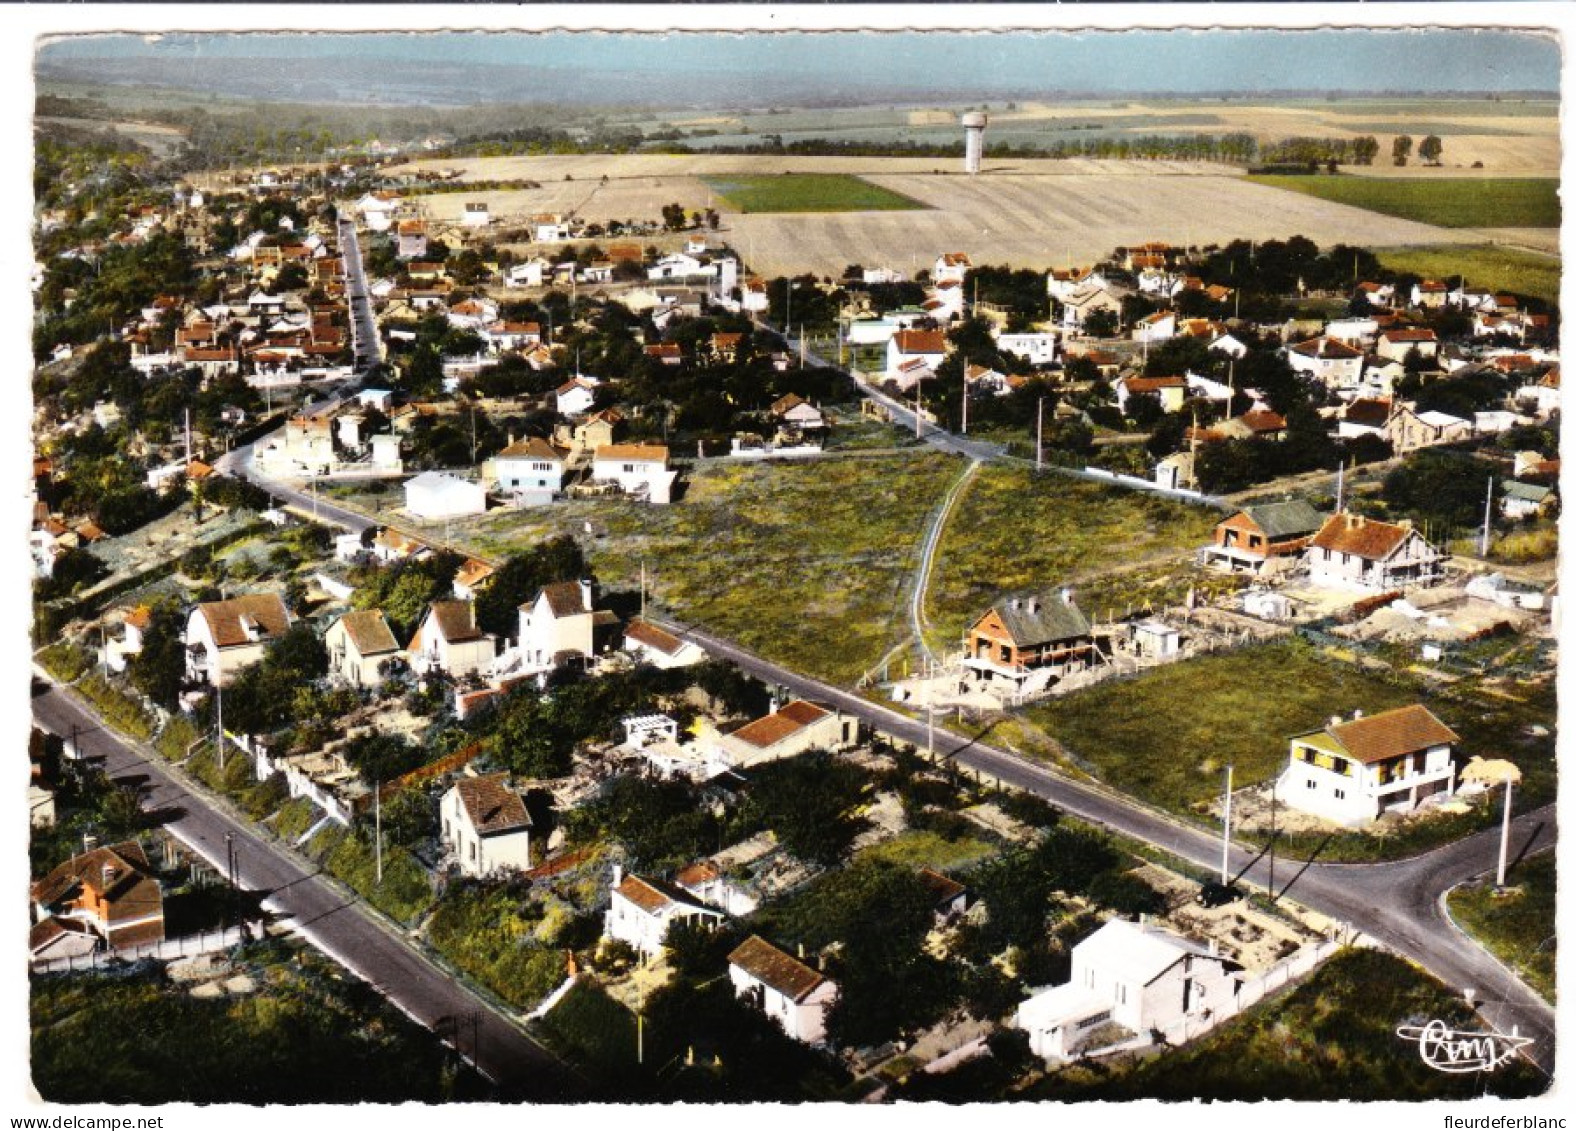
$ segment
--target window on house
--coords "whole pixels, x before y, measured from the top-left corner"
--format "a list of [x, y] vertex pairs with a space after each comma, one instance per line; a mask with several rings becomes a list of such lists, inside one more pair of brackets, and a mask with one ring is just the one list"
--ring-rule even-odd
[[1345, 793], [1344, 789], [1334, 789], [1334, 795], [1337, 800], [1341, 800], [1345, 798]]
[[1316, 782], [1311, 779], [1307, 779], [1305, 784], [1308, 789], [1312, 790], [1317, 788]]

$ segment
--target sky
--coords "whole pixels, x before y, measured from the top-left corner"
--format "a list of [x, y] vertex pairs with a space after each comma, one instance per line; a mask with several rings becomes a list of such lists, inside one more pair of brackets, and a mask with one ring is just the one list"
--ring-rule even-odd
[[95, 37], [47, 43], [38, 54], [39, 63], [81, 63], [94, 58], [168, 60], [174, 80], [182, 61], [264, 57], [316, 59], [353, 56], [365, 61], [412, 61], [584, 72], [605, 67], [692, 82], [705, 75], [760, 76], [774, 86], [801, 85], [808, 93], [828, 84], [874, 91], [930, 86], [1000, 92], [1046, 90], [1098, 93], [1312, 90], [1357, 91], [1558, 91], [1560, 59], [1556, 41], [1530, 33], [1449, 29], [1320, 31], [1184, 30], [1057, 33], [825, 33], [727, 34], [471, 33], [328, 35], [192, 35]]

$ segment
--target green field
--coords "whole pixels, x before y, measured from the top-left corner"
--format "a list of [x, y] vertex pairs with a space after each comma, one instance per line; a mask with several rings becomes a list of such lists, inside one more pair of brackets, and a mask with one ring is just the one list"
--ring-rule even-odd
[[1559, 302], [1561, 266], [1557, 257], [1512, 248], [1487, 245], [1466, 245], [1446, 247], [1375, 249], [1381, 263], [1387, 269], [1444, 281], [1463, 274], [1470, 284], [1485, 286], [1494, 290], [1530, 296], [1552, 303]]
[[1444, 227], [1553, 228], [1560, 227], [1559, 181], [1547, 178], [1435, 179], [1392, 179], [1349, 176], [1309, 176], [1250, 176], [1250, 181], [1410, 220]]
[[745, 213], [778, 213], [915, 210], [926, 206], [850, 174], [795, 174], [753, 175], [742, 174], [704, 178], [709, 187], [735, 210]]
[[[805, 672], [839, 682], [853, 682], [906, 634], [903, 592], [915, 566], [926, 517], [962, 469], [961, 461], [935, 453], [821, 460], [805, 464], [711, 463], [694, 470], [682, 499], [665, 508], [624, 500], [573, 501], [536, 511], [501, 513], [455, 533], [455, 542], [497, 559], [557, 533], [580, 536], [599, 580], [610, 588], [636, 591], [644, 562], [650, 595], [675, 617], [710, 629], [768, 657]], [[585, 540], [587, 521], [595, 533]]]
[[990, 465], [984, 466], [954, 507], [941, 540], [928, 591], [927, 613], [931, 621], [933, 642], [954, 647], [969, 623], [1003, 594], [1027, 590], [1048, 591], [1069, 583], [1087, 614], [1103, 616], [1108, 605], [1089, 602], [1125, 601], [1118, 585], [1084, 585], [1099, 574], [1161, 556], [1178, 555], [1206, 542], [1220, 514], [1212, 508], [1186, 504], [1053, 474], [1037, 474], [1031, 470]]
[[[1015, 733], [1024, 752], [1047, 752], [1043, 737], [1036, 741], [1035, 727], [1064, 746], [1075, 763], [1114, 787], [1157, 806], [1195, 819], [1206, 812], [1222, 787], [1225, 766], [1232, 763], [1236, 788], [1270, 781], [1285, 764], [1290, 735], [1320, 727], [1333, 714], [1370, 713], [1416, 702], [1425, 704], [1462, 737], [1457, 752], [1462, 761], [1474, 754], [1510, 758], [1525, 774], [1519, 804], [1532, 808], [1553, 800], [1555, 777], [1553, 737], [1531, 738], [1524, 728], [1534, 723], [1553, 728], [1556, 698], [1548, 684], [1475, 687], [1465, 681], [1451, 687], [1452, 700], [1441, 697], [1427, 684], [1410, 675], [1366, 670], [1295, 639], [1212, 654], [1151, 670], [1135, 679], [1107, 682], [1028, 710]], [[1279, 842], [1289, 857], [1317, 851], [1325, 859], [1366, 860], [1408, 855], [1493, 824], [1497, 816], [1492, 806], [1476, 806], [1464, 813], [1339, 834], [1331, 840], [1315, 834], [1282, 835]]]
[[1490, 880], [1450, 892], [1449, 911], [1458, 924], [1503, 961], [1548, 1001], [1555, 1001], [1556, 863], [1553, 852], [1546, 852], [1519, 863], [1507, 876], [1507, 892], [1496, 896]]
[[[1063, 743], [1110, 785], [1174, 812], [1195, 813], [1219, 796], [1227, 763], [1233, 765], [1237, 788], [1272, 779], [1286, 763], [1289, 736], [1321, 726], [1331, 715], [1361, 709], [1369, 714], [1415, 701], [1412, 691], [1343, 663], [1327, 660], [1312, 646], [1299, 643], [1278, 643], [1222, 652], [1155, 669], [1136, 679], [1108, 682], [1029, 710], [1028, 718]], [[1442, 715], [1450, 722], [1454, 714], [1440, 706]]]

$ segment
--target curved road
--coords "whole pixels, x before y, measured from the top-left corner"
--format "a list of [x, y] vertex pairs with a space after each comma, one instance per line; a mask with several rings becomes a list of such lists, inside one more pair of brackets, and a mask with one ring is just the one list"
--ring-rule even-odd
[[161, 825], [224, 873], [230, 844], [234, 849], [240, 888], [265, 894], [264, 907], [287, 921], [311, 943], [377, 989], [415, 1021], [439, 1035], [499, 1087], [502, 1097], [516, 1101], [555, 1102], [589, 1098], [589, 1089], [511, 1019], [426, 958], [390, 924], [303, 864], [283, 847], [254, 833], [251, 822], [190, 791], [158, 755], [110, 731], [92, 710], [53, 686], [32, 700], [34, 717], [51, 732], [76, 739], [86, 756], [101, 761], [112, 780], [141, 787], [145, 809], [166, 818]]
[[[1276, 892], [1358, 930], [1424, 967], [1456, 990], [1473, 989], [1480, 1013], [1502, 1032], [1516, 1031], [1535, 1040], [1525, 1053], [1548, 1074], [1554, 1070], [1555, 1037], [1554, 1010], [1475, 943], [1452, 927], [1439, 904], [1448, 888], [1492, 869], [1497, 861], [1498, 829], [1475, 835], [1407, 861], [1348, 865], [1278, 861]], [[982, 741], [989, 730], [970, 740], [937, 727], [934, 732], [934, 750], [969, 769], [1044, 798], [1070, 814], [1150, 844], [1211, 870], [1220, 868], [1222, 856], [1219, 838], [1107, 789], [1076, 780]], [[825, 702], [923, 750], [928, 738], [925, 724], [879, 704], [776, 665], [719, 638], [672, 621], [647, 617], [770, 684], [781, 684], [799, 696]], [[1556, 834], [1553, 805], [1513, 818], [1512, 858], [1553, 845]], [[1269, 862], [1244, 848], [1233, 846], [1229, 856], [1232, 875], [1267, 888]]]

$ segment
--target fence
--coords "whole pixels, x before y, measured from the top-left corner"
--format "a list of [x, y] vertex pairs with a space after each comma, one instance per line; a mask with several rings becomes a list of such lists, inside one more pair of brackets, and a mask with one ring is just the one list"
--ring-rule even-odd
[[1217, 501], [1194, 489], [1165, 487], [1149, 479], [1113, 472], [1106, 469], [1086, 465], [1083, 469], [1083, 474], [1089, 477], [1106, 480], [1118, 485], [1146, 491], [1183, 501], [1213, 504]]
[[1342, 938], [1331, 938], [1302, 948], [1255, 978], [1243, 982], [1231, 1003], [1205, 1016], [1187, 1016], [1159, 1030], [1166, 1043], [1173, 1046], [1178, 1046], [1206, 1033], [1261, 1001], [1266, 997], [1306, 974], [1346, 944]]
[[258, 923], [244, 923], [219, 931], [201, 931], [196, 934], [123, 948], [104, 948], [81, 954], [30, 963], [30, 970], [37, 974], [94, 969], [115, 962], [134, 962], [146, 959], [166, 961], [225, 950], [244, 942], [263, 937], [264, 924]]

